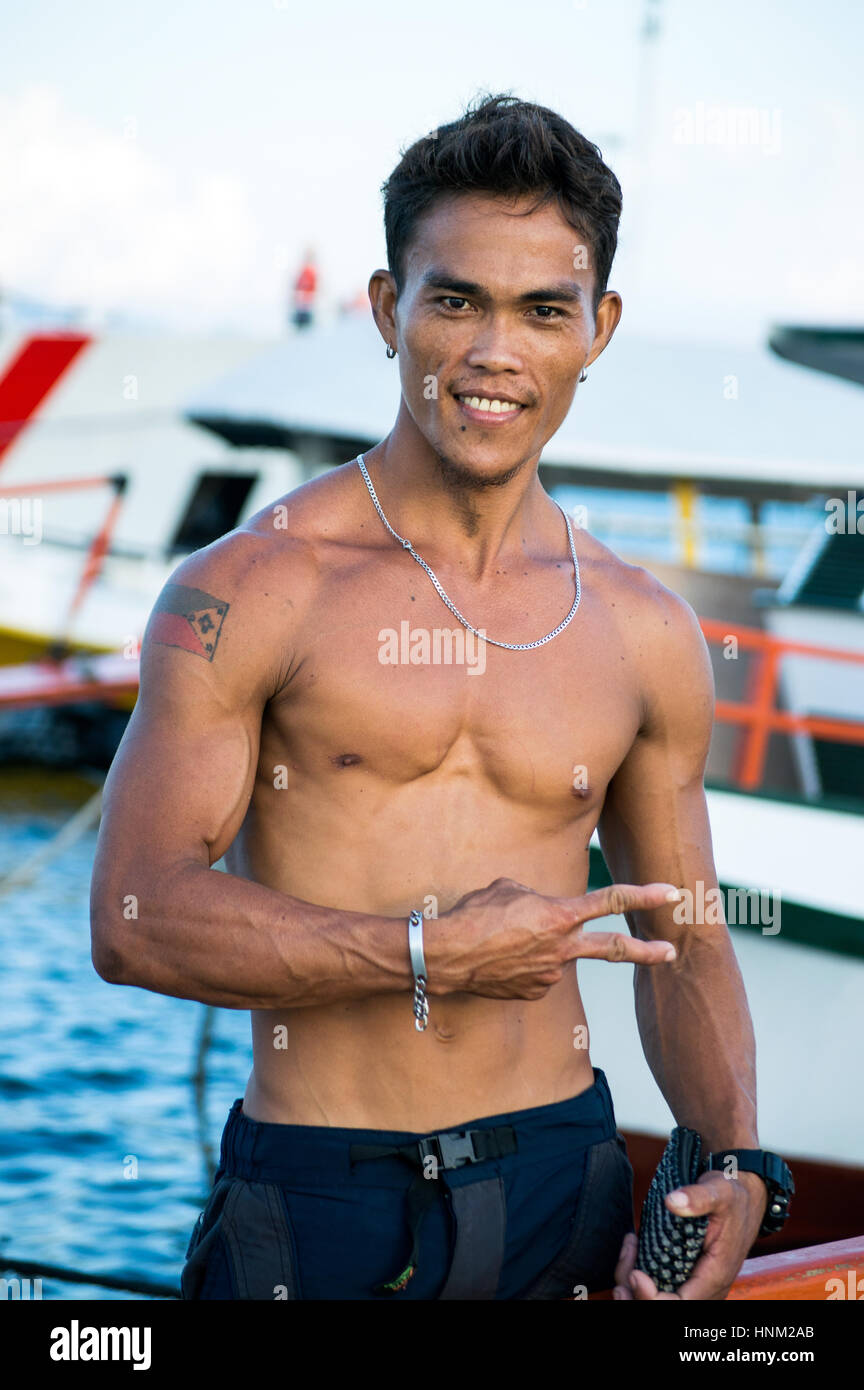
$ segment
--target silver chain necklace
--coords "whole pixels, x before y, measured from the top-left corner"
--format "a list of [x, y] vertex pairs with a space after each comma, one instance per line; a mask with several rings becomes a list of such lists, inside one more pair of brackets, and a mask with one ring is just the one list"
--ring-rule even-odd
[[431, 568], [414, 549], [410, 541], [400, 536], [389, 523], [380, 505], [361, 453], [356, 456], [372, 500], [386, 528], [425, 570], [441, 598], [463, 626], [488, 643], [511, 650], [529, 650], [545, 644], [566, 628], [577, 611], [581, 596], [581, 587], [579, 569], [569, 518], [556, 501], [556, 505], [564, 516], [574, 569], [575, 587], [575, 600], [566, 618], [544, 637], [533, 642], [514, 644], [498, 641], [487, 637], [469, 623], [450, 600]]

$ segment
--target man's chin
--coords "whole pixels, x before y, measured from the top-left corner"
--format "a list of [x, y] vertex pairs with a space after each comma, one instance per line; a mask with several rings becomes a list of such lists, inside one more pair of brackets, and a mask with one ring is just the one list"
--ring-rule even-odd
[[443, 481], [449, 486], [463, 490], [476, 491], [503, 486], [519, 473], [527, 461], [523, 457], [514, 463], [502, 464], [500, 447], [494, 451], [495, 456], [483, 457], [485, 451], [466, 449], [464, 453], [447, 449], [438, 444], [434, 446]]

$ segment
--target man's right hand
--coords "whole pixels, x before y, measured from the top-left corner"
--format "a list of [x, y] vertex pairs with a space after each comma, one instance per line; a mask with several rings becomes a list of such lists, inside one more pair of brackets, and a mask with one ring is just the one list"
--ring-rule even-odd
[[642, 885], [614, 884], [574, 898], [548, 898], [509, 878], [499, 878], [483, 889], [465, 895], [427, 931], [424, 949], [429, 977], [429, 996], [465, 992], [498, 999], [540, 1000], [561, 979], [569, 962], [580, 957], [645, 965], [660, 964], [675, 958], [675, 948], [668, 940], [644, 940], [619, 932], [582, 932], [583, 923], [608, 915], [657, 908], [681, 897], [678, 888], [666, 882]]

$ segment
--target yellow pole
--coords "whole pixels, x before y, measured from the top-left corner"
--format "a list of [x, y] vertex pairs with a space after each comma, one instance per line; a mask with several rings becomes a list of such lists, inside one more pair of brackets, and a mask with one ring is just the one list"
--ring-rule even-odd
[[696, 568], [698, 564], [698, 550], [695, 520], [695, 504], [699, 493], [691, 482], [679, 482], [674, 485], [673, 491], [677, 512], [677, 517], [683, 563], [688, 568]]

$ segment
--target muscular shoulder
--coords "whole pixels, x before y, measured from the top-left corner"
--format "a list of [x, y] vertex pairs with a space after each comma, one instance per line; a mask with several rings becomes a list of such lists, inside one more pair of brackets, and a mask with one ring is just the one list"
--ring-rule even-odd
[[145, 635], [142, 673], [157, 660], [164, 667], [163, 648], [181, 649], [211, 665], [210, 679], [213, 684], [259, 691], [268, 698], [282, 687], [290, 673], [293, 658], [292, 635], [313, 606], [322, 575], [332, 573], [335, 558], [347, 547], [352, 531], [351, 505], [357, 505], [344, 466], [277, 499], [238, 528], [185, 558], [172, 574], [155, 603]]
[[713, 719], [714, 687], [710, 656], [697, 615], [686, 599], [666, 586], [644, 566], [628, 563], [592, 536], [586, 550], [587, 569], [607, 606], [607, 619], [626, 643], [639, 685], [644, 715], [643, 732], [656, 725], [683, 722], [702, 729]]
[[715, 689], [710, 654], [696, 613], [684, 598], [664, 585], [648, 571], [641, 569], [638, 584], [642, 617], [642, 633], [639, 649], [639, 668], [641, 673], [645, 714], [643, 733], [680, 740], [685, 749], [689, 746], [700, 761], [707, 755], [714, 719]]
[[359, 529], [368, 528], [371, 507], [359, 470], [353, 461], [331, 469], [272, 502], [251, 518], [233, 535], [248, 534], [265, 543], [276, 564], [282, 558], [293, 564], [324, 562], [331, 564], [335, 557], [332, 551], [357, 543]]
[[582, 532], [580, 567], [588, 585], [601, 595], [609, 610], [609, 619], [633, 629], [640, 639], [665, 642], [702, 645], [701, 630], [697, 615], [685, 599], [662, 583], [654, 574], [642, 566], [628, 562], [587, 532]]

